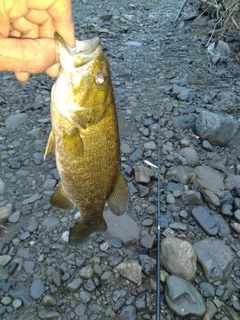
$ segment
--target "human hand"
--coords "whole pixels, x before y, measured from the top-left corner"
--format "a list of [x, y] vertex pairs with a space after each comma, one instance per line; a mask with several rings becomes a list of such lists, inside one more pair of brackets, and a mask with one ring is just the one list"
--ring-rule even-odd
[[14, 71], [17, 79], [23, 82], [27, 81], [31, 73], [40, 73], [44, 71], [51, 77], [57, 77], [60, 67], [58, 56], [55, 50], [54, 32], [57, 31], [70, 47], [75, 47], [75, 42], [74, 27], [72, 17], [72, 7], [71, 0], [0, 0], [0, 71]]

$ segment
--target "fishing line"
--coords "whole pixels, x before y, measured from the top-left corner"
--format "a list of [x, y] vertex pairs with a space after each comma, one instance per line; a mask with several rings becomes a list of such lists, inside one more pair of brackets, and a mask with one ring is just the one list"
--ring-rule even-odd
[[161, 242], [161, 216], [160, 211], [161, 199], [160, 201], [161, 192], [160, 169], [161, 162], [160, 155], [161, 157], [160, 141], [161, 143], [160, 134], [160, 106], [159, 108], [159, 122], [158, 143], [158, 176], [157, 174], [158, 180], [158, 199], [157, 208], [158, 206], [157, 215], [157, 276], [156, 297], [156, 320], [160, 320], [161, 316], [161, 294], [160, 290], [161, 270], [161, 250], [160, 246]]

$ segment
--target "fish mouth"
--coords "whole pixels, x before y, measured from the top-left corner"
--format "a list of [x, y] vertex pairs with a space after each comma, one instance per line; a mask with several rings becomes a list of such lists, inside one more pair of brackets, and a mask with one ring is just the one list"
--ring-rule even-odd
[[76, 41], [76, 47], [73, 48], [66, 44], [66, 43], [60, 35], [60, 34], [56, 32], [55, 31], [54, 36], [56, 43], [56, 51], [60, 53], [60, 57], [61, 55], [61, 51], [63, 50], [72, 56], [74, 61], [74, 67], [76, 68], [80, 67], [85, 64], [92, 60], [98, 55], [101, 50], [100, 42], [100, 38], [99, 37], [95, 37], [91, 39]]

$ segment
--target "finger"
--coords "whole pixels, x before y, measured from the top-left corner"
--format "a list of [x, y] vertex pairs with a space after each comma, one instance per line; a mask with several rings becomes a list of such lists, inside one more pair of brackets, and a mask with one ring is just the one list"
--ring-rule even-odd
[[58, 76], [60, 69], [61, 66], [60, 63], [56, 63], [58, 64], [55, 64], [51, 67], [46, 70], [46, 74], [47, 73], [49, 77], [53, 77], [54, 78]]
[[36, 38], [38, 37], [38, 26], [26, 20], [25, 17], [21, 17], [12, 22], [12, 28], [17, 31], [21, 33], [21, 37]]
[[8, 37], [10, 29], [10, 23], [8, 15], [4, 14], [6, 13], [1, 12], [2, 7], [0, 10], [0, 22], [1, 20], [0, 27], [0, 35], [3, 37]]
[[52, 20], [49, 15], [49, 19], [44, 22], [40, 27], [39, 25], [39, 37], [44, 38], [54, 38], [54, 35], [55, 29], [53, 25]]
[[24, 72], [15, 72], [15, 76], [17, 80], [21, 82], [25, 82], [29, 79], [30, 75], [30, 73]]
[[0, 38], [0, 71], [26, 72], [31, 73], [40, 73], [44, 71], [50, 67], [58, 61], [58, 56], [55, 50], [55, 43], [54, 39], [45, 38], [43, 39], [34, 39]]
[[72, 5], [71, 0], [56, 0], [54, 4], [48, 10], [48, 12], [51, 16], [53, 21], [53, 25], [56, 31], [59, 33], [69, 46], [74, 47], [75, 47], [76, 43], [74, 32], [74, 26], [72, 16]]

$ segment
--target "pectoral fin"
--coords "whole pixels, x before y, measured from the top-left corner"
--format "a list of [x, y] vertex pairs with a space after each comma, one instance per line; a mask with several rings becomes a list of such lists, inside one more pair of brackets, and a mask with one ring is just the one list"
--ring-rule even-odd
[[80, 218], [76, 224], [70, 229], [69, 240], [69, 244], [72, 245], [77, 245], [85, 241], [91, 233], [101, 231], [103, 232], [107, 230], [107, 226], [105, 221], [101, 216], [99, 219], [90, 221], [86, 221], [82, 218]]
[[121, 172], [119, 172], [113, 191], [107, 200], [108, 203], [112, 212], [118, 215], [120, 215], [124, 213], [127, 208], [129, 199], [128, 187], [126, 182]]
[[52, 195], [50, 199], [50, 204], [55, 207], [63, 209], [71, 209], [74, 207], [74, 203], [73, 202], [68, 196], [63, 189], [62, 185], [63, 184], [59, 183], [58, 187]]
[[55, 137], [53, 131], [51, 131], [49, 135], [48, 141], [46, 147], [45, 153], [44, 155], [44, 159], [45, 159], [50, 155], [56, 154], [55, 153]]
[[82, 157], [84, 154], [84, 147], [83, 142], [78, 129], [74, 129], [69, 136], [69, 134], [68, 134], [63, 137], [63, 141], [64, 147], [65, 149], [69, 149], [73, 150], [75, 155], [78, 156]]

